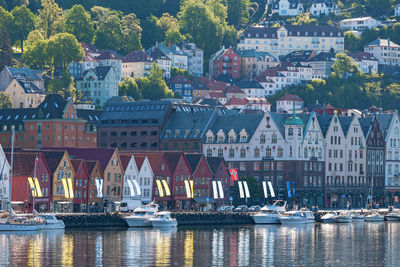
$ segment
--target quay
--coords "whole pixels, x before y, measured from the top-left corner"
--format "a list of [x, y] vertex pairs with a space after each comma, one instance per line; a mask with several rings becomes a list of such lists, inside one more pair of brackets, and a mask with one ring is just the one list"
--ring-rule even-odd
[[[248, 212], [188, 212], [181, 211], [177, 212], [172, 212], [171, 217], [177, 218], [178, 225], [192, 226], [209, 225], [239, 225], [252, 224], [254, 223], [251, 217], [252, 213]], [[66, 228], [91, 228], [114, 227], [129, 227], [123, 218], [129, 214], [117, 213], [99, 213], [91, 214], [73, 213], [69, 214], [64, 213], [60, 214], [56, 214], [57, 219], [63, 220]], [[342, 210], [322, 210], [318, 211], [314, 211], [315, 221], [317, 222], [321, 222], [320, 218], [327, 213], [334, 212], [339, 212]], [[383, 215], [389, 213], [389, 209], [381, 209], [379, 210], [373, 210]], [[369, 210], [351, 210], [352, 212], [356, 212], [364, 215], [371, 211]]]

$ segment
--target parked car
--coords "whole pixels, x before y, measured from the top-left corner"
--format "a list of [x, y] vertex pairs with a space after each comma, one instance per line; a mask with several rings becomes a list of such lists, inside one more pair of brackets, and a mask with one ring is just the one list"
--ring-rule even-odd
[[218, 208], [217, 211], [220, 212], [232, 212], [234, 208], [233, 206], [222, 206]]
[[261, 207], [262, 206], [256, 205], [252, 206], [251, 206], [248, 211], [251, 212], [255, 212], [260, 211]]
[[234, 210], [234, 206], [226, 206], [225, 208], [225, 212], [232, 212]]
[[250, 209], [245, 205], [240, 205], [233, 210], [236, 212], [246, 212]]
[[222, 206], [218, 208], [217, 211], [218, 212], [224, 212], [226, 208], [226, 206]]

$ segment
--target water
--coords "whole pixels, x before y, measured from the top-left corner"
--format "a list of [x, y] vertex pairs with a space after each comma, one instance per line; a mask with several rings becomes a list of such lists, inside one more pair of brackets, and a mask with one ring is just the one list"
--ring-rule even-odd
[[319, 224], [303, 226], [281, 226], [277, 225], [230, 227], [180, 227], [176, 230], [134, 229], [73, 230], [32, 233], [0, 233], [0, 265], [27, 266], [192, 266], [344, 266], [400, 266], [400, 223], [392, 222], [380, 223], [336, 224]]

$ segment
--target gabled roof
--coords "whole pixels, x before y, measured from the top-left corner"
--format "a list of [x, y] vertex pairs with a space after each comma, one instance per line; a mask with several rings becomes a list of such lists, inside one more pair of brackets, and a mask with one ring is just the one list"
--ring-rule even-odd
[[348, 132], [350, 126], [353, 119], [353, 117], [345, 116], [338, 116], [339, 121], [341, 125], [344, 135], [345, 136], [347, 136], [347, 132]]
[[126, 171], [127, 168], [130, 161], [132, 157], [132, 155], [120, 154], [120, 158], [122, 166], [124, 171]]
[[335, 59], [335, 52], [320, 52], [314, 57], [309, 60], [309, 62], [315, 62], [324, 61], [333, 62]]
[[99, 161], [84, 160], [85, 165], [89, 175], [92, 173], [95, 167], [98, 162]]
[[206, 157], [206, 160], [213, 174], [215, 175], [218, 170], [219, 167], [224, 160], [224, 158], [222, 157]]
[[27, 68], [18, 68], [10, 67], [6, 66], [5, 68], [7, 68], [9, 72], [14, 79], [30, 81], [37, 80], [42, 80], [42, 74], [43, 72], [39, 70], [34, 70]]
[[154, 59], [171, 60], [161, 49], [159, 49], [161, 48], [155, 46], [155, 47], [150, 48], [147, 50], [145, 51]]
[[227, 93], [236, 94], [244, 94], [244, 93], [238, 86], [234, 85], [231, 85], [227, 87], [224, 90], [224, 94], [229, 94]]
[[[297, 9], [299, 6], [299, 2], [296, 0], [288, 0], [289, 4], [289, 9]], [[272, 5], [272, 9], [278, 9], [280, 8], [279, 4], [280, 0], [276, 0]]]
[[183, 153], [181, 152], [165, 152], [165, 157], [167, 162], [169, 166], [173, 173], [174, 172], [175, 172], [177, 165]]
[[190, 167], [193, 173], [194, 172], [195, 172], [197, 168], [199, 163], [202, 158], [203, 155], [199, 153], [192, 154], [186, 153], [185, 156]]
[[[14, 152], [13, 159], [13, 176], [29, 176], [33, 173], [35, 164], [35, 160], [38, 155], [39, 158], [40, 152]], [[11, 162], [11, 153], [9, 152], [5, 152], [8, 162]], [[1, 166], [3, 165], [1, 162]]]
[[378, 61], [374, 56], [373, 54], [365, 52], [360, 51], [355, 54], [351, 54], [350, 56], [355, 59], [361, 61], [363, 60]]
[[83, 163], [83, 160], [81, 159], [72, 159], [70, 160], [75, 172], [77, 172], [81, 163]]
[[[49, 150], [43, 149], [40, 151], [36, 151], [42, 153], [45, 159], [51, 173], [54, 173], [61, 161], [65, 153], [65, 150], [61, 148], [57, 148], [57, 149], [51, 151]], [[25, 150], [28, 151], [30, 150]]]
[[[147, 157], [153, 171], [157, 170], [161, 163], [165, 160], [166, 163], [168, 164], [167, 160], [166, 162], [165, 153], [163, 152], [156, 152], [150, 151], [152, 152], [138, 153], [134, 153], [134, 157]], [[170, 165], [166, 166], [165, 167], [165, 168], [169, 168], [169, 170], [171, 170], [169, 166]]]
[[131, 52], [123, 58], [123, 62], [152, 62], [152, 58], [145, 52], [141, 50], [136, 50], [138, 51], [133, 51]]
[[16, 80], [22, 88], [26, 94], [46, 94], [46, 92], [40, 89], [34, 84], [30, 82], [25, 82], [21, 80]]
[[300, 102], [304, 102], [299, 96], [291, 94], [285, 94], [285, 95], [281, 97], [277, 100], [276, 99], [277, 103], [279, 101], [291, 101]]
[[117, 52], [110, 50], [105, 50], [107, 51], [102, 51], [99, 56], [96, 57], [97, 60], [122, 60], [122, 58]]
[[273, 55], [268, 52], [260, 51], [258, 51], [254, 49], [242, 50], [244, 49], [238, 49], [240, 50], [236, 50], [237, 54], [242, 58], [256, 58], [259, 60], [263, 60], [266, 58], [264, 57], [269, 57], [271, 60], [271, 62], [276, 62], [278, 61]]
[[235, 85], [242, 89], [264, 89], [257, 81], [253, 80], [247, 81], [249, 80], [243, 80], [235, 83]]
[[192, 81], [187, 77], [183, 75], [176, 75], [176, 76], [172, 78], [171, 83], [172, 84], [192, 84]]
[[361, 127], [365, 138], [367, 139], [368, 137], [371, 126], [373, 119], [373, 117], [364, 117], [362, 118], [358, 118]]
[[393, 113], [379, 113], [374, 116], [376, 117], [379, 124], [380, 129], [383, 134], [384, 138], [385, 140], [386, 138], [386, 137], [389, 132], [390, 126], [394, 116], [396, 115]]
[[197, 101], [197, 104], [204, 105], [208, 105], [212, 107], [222, 107], [223, 105], [215, 98], [205, 98], [201, 99], [198, 103]]
[[[180, 111], [177, 110], [173, 112], [168, 121], [159, 139], [201, 139], [207, 130], [213, 119], [217, 111], [213, 109], [203, 110], [196, 110], [192, 109], [188, 111], [180, 109]], [[169, 133], [169, 135], [166, 134]]]
[[323, 136], [325, 137], [330, 125], [331, 121], [333, 117], [333, 115], [317, 115], [318, 122], [320, 126]]
[[77, 114], [78, 118], [80, 118], [88, 121], [89, 122], [96, 123], [100, 121], [101, 113], [102, 115], [102, 110], [96, 110], [80, 109], [76, 109]]
[[134, 157], [138, 170], [140, 171], [144, 162], [145, 158], [144, 156], [136, 156]]
[[78, 80], [83, 80], [83, 79], [86, 75], [92, 71], [96, 76], [98, 80], [105, 80], [105, 79], [110, 71], [111, 71], [112, 67], [113, 66], [100, 66], [84, 71], [80, 78], [75, 79]]
[[68, 155], [69, 155], [70, 159], [75, 159], [94, 160], [98, 160], [100, 164], [103, 171], [104, 171], [111, 159], [116, 149], [106, 148], [83, 148], [61, 147], [44, 147], [43, 150], [47, 150], [44, 152], [54, 152], [50, 150], [60, 150], [67, 151]]

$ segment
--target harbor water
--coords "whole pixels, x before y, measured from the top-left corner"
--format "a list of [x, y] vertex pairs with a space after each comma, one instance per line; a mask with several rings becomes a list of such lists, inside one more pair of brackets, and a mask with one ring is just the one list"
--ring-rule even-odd
[[332, 224], [320, 224], [295, 226], [265, 225], [226, 226], [182, 227], [173, 230], [113, 228], [92, 230], [86, 229], [70, 229], [59, 231], [43, 231], [28, 233], [0, 233], [0, 266], [171, 266], [293, 266], [400, 266], [400, 223], [390, 222], [366, 223]]

